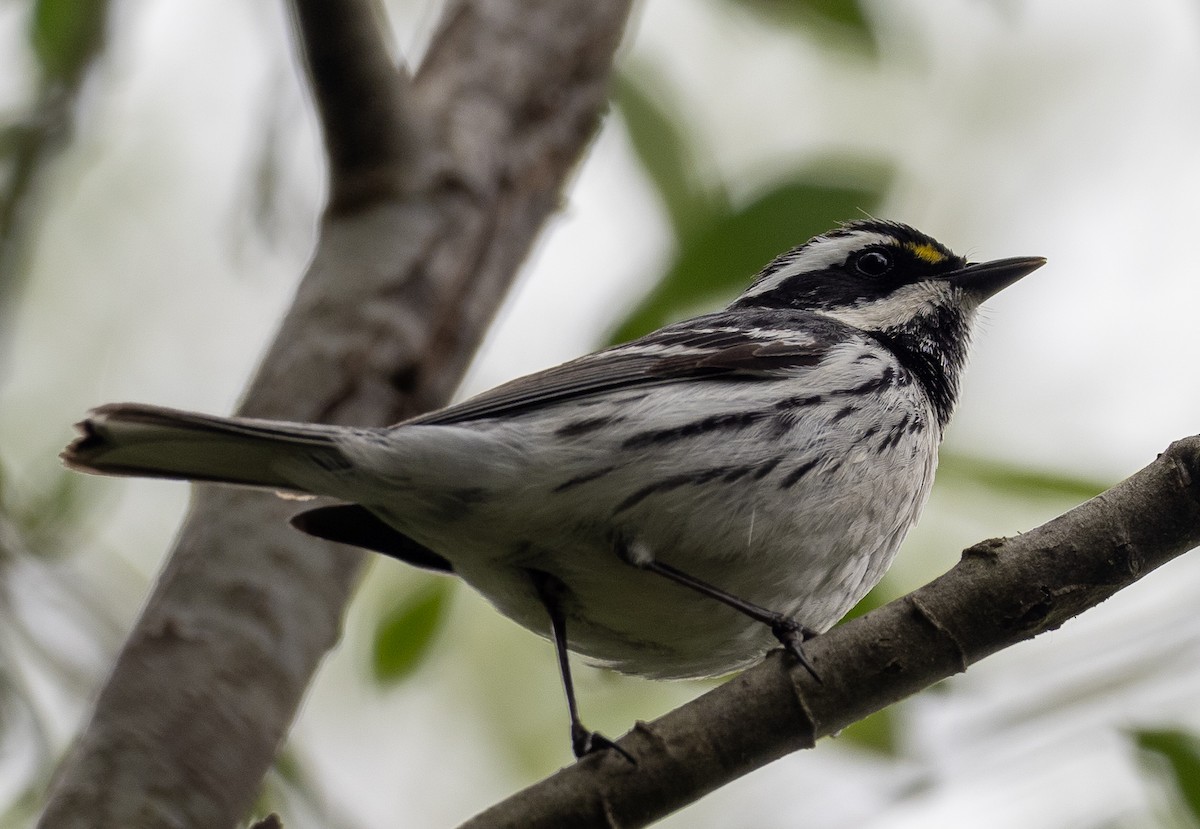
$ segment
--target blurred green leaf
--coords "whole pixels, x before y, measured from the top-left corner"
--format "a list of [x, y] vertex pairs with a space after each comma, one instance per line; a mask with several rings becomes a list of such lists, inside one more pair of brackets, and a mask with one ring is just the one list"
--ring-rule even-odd
[[878, 165], [843, 161], [823, 164], [819, 173], [804, 173], [771, 189], [744, 206], [713, 215], [705, 225], [683, 239], [675, 261], [659, 284], [617, 328], [610, 341], [622, 343], [738, 293], [747, 286], [751, 277], [774, 257], [843, 221], [873, 210], [887, 189], [891, 171]]
[[286, 745], [283, 750], [278, 753], [273, 764], [273, 769], [284, 780], [294, 784], [306, 783], [307, 774], [295, 750]]
[[1200, 738], [1184, 731], [1171, 729], [1133, 731], [1132, 735], [1139, 750], [1145, 753], [1165, 760], [1170, 773], [1170, 781], [1193, 818], [1200, 824]]
[[871, 32], [869, 23], [858, 0], [750, 0], [750, 2], [780, 6], [800, 6], [814, 16], [837, 24], [855, 29], [865, 36], [870, 36]]
[[[264, 816], [247, 819], [246, 829], [281, 829], [285, 826], [319, 826], [325, 829], [343, 828], [350, 825], [333, 805], [327, 795], [325, 783], [312, 765], [294, 745], [285, 745], [261, 783], [258, 796], [249, 814]], [[286, 815], [289, 821], [285, 825], [278, 815]]]
[[687, 238], [696, 226], [715, 213], [728, 211], [728, 202], [722, 191], [705, 187], [696, 174], [699, 168], [691, 146], [677, 124], [678, 119], [658, 102], [652, 90], [663, 85], [653, 78], [648, 68], [641, 67], [634, 71], [619, 72], [614, 79], [614, 101], [619, 109], [632, 145], [642, 166], [657, 189], [671, 221], [677, 238]]
[[944, 484], [955, 478], [977, 482], [1010, 494], [1039, 498], [1060, 497], [1081, 501], [1089, 499], [1107, 489], [1109, 485], [1095, 480], [1067, 474], [1047, 472], [991, 460], [952, 453], [943, 453], [939, 461], [938, 478]]
[[51, 469], [49, 480], [26, 486], [22, 498], [4, 499], [0, 492], [0, 500], [14, 524], [18, 528], [29, 551], [49, 557], [61, 554], [73, 547], [63, 541], [77, 530], [96, 503], [87, 497], [87, 484], [82, 476], [64, 469]]
[[31, 42], [47, 77], [52, 80], [74, 84], [102, 42], [108, 4], [105, 0], [37, 0], [32, 17]]
[[877, 53], [877, 43], [870, 19], [864, 13], [862, 4], [856, 0], [725, 0], [730, 4], [748, 10], [771, 25], [801, 29], [821, 42], [856, 51], [873, 58]]
[[836, 624], [842, 624], [864, 615], [891, 601], [895, 593], [888, 585], [886, 577], [878, 584], [840, 619]]
[[0, 813], [0, 827], [22, 827], [33, 826], [44, 805], [43, 801], [45, 792], [49, 786], [49, 772], [45, 772], [44, 779], [39, 779], [19, 789], [8, 801], [6, 809]]
[[449, 594], [449, 582], [439, 578], [417, 592], [403, 598], [382, 618], [375, 632], [373, 660], [374, 676], [382, 684], [393, 684], [406, 678], [413, 672], [428, 653], [444, 618]]
[[846, 727], [838, 736], [839, 741], [845, 741], [878, 754], [893, 757], [897, 755], [896, 726], [891, 708], [878, 711]]

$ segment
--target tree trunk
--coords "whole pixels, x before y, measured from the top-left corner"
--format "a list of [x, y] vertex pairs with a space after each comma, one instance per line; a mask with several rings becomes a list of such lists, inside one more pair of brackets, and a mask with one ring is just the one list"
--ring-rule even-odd
[[[372, 0], [295, 0], [296, 30], [305, 59], [329, 157], [329, 198], [315, 254], [292, 308], [244, 398], [240, 414], [345, 424], [382, 425], [446, 403], [541, 225], [560, 203], [564, 184], [596, 129], [605, 104], [611, 64], [629, 9], [628, 0], [463, 0], [451, 3], [415, 79], [397, 70], [383, 47]], [[362, 554], [302, 536], [285, 523], [295, 506], [260, 492], [198, 488], [173, 552], [97, 700], [93, 715], [58, 772], [39, 825], [48, 829], [79, 827], [230, 827], [245, 816], [320, 659], [339, 636], [340, 621], [361, 569]]]

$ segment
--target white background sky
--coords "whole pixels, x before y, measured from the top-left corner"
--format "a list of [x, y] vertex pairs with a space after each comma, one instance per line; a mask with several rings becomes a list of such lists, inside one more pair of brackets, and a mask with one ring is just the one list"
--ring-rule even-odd
[[[948, 445], [962, 452], [1115, 481], [1145, 464], [1172, 440], [1198, 431], [1197, 329], [1200, 318], [1200, 162], [1200, 11], [1188, 0], [1125, 3], [913, 0], [870, 4], [882, 40], [879, 64], [862, 63], [769, 30], [713, 1], [649, 0], [637, 17], [626, 54], [670, 78], [679, 107], [735, 197], [749, 198], [776, 176], [831, 148], [860, 150], [895, 163], [898, 183], [880, 215], [914, 224], [974, 259], [1044, 254], [1050, 265], [989, 303]], [[278, 3], [215, 0], [131, 0], [120, 4], [108, 58], [90, 85], [78, 140], [55, 168], [0, 392], [0, 458], [17, 485], [45, 482], [72, 423], [89, 406], [122, 398], [226, 412], [233, 404], [302, 273], [322, 195], [319, 146]], [[1193, 555], [1052, 636], [1005, 652], [900, 710], [908, 728], [903, 762], [880, 761], [837, 743], [777, 763], [665, 824], [677, 827], [1093, 826], [1139, 824], [1157, 796], [1137, 773], [1122, 728], [1180, 722], [1200, 731], [1200, 625], [1194, 612], [1200, 565]], [[295, 731], [304, 756], [321, 771], [329, 797], [354, 826], [450, 825], [569, 759], [550, 649], [461, 592], [446, 637], [451, 642], [412, 683], [384, 692], [364, 681], [370, 618], [413, 579], [396, 565], [380, 563], [355, 603], [345, 642], [326, 662]], [[670, 259], [668, 227], [617, 123], [609, 122], [582, 168], [564, 210], [547, 229], [465, 385], [471, 392], [588, 351], [651, 283]], [[183, 507], [187, 488], [163, 483], [89, 481], [104, 506], [91, 520], [96, 544], [71, 565], [108, 590], [114, 567], [153, 576]], [[959, 547], [988, 535], [1019, 532], [1047, 517], [976, 494], [940, 493], [912, 543], [952, 561]], [[595, 725], [615, 734], [697, 692], [693, 686], [625, 682], [586, 673], [583, 703]], [[20, 101], [21, 41], [21, 3], [0, 4], [0, 107]], [[271, 236], [257, 230], [245, 181], [262, 170], [264, 122], [276, 130]], [[392, 4], [397, 49], [413, 56], [436, 18], [433, 7]], [[543, 752], [511, 749], [514, 733], [544, 735]], [[66, 741], [82, 711], [71, 709], [55, 726]], [[900, 567], [912, 588], [929, 573], [912, 563]], [[137, 590], [121, 598], [126, 624], [139, 600]]]

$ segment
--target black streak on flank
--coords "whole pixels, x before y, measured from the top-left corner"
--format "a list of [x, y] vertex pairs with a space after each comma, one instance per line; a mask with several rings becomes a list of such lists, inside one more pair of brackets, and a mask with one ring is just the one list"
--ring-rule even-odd
[[799, 395], [778, 401], [771, 407], [779, 412], [772, 417], [771, 436], [775, 438], [780, 438], [794, 428], [800, 420], [798, 410], [805, 407], [819, 405], [824, 398], [820, 395]]
[[780, 489], [787, 489], [791, 487], [795, 484], [818, 464], [819, 459], [814, 459], [802, 465], [785, 476], [780, 485]]
[[555, 433], [556, 437], [578, 437], [604, 428], [619, 422], [623, 419], [617, 416], [606, 415], [570, 421], [557, 429]]
[[847, 417], [857, 411], [857, 407], [853, 405], [846, 405], [833, 415], [831, 422], [837, 422]]
[[771, 422], [769, 436], [774, 439], [780, 439], [799, 423], [799, 417], [795, 412], [789, 411], [784, 411], [775, 415]]
[[715, 467], [690, 473], [684, 473], [667, 477], [636, 491], [621, 502], [614, 510], [614, 515], [631, 508], [653, 494], [666, 492], [686, 486], [703, 484], [728, 474], [732, 471], [729, 467]]
[[909, 415], [905, 414], [901, 421], [891, 428], [888, 434], [876, 449], [876, 453], [880, 454], [896, 446], [906, 432], [909, 422]]
[[877, 376], [871, 378], [852, 388], [837, 392], [834, 394], [849, 395], [864, 395], [881, 391], [893, 385], [896, 381], [896, 371], [892, 366], [888, 366]]
[[815, 395], [799, 395], [783, 399], [774, 404], [774, 408], [780, 410], [787, 410], [821, 404], [823, 400], [822, 395], [817, 394]]
[[715, 431], [738, 430], [749, 427], [767, 416], [765, 412], [750, 411], [728, 413], [711, 416], [675, 427], [646, 431], [634, 435], [622, 443], [623, 449], [636, 449], [669, 443]]
[[562, 483], [553, 488], [553, 492], [562, 492], [579, 485], [594, 481], [614, 471], [617, 467], [615, 465], [605, 467], [577, 476]]
[[783, 458], [775, 458], [760, 465], [754, 475], [754, 480], [760, 480], [770, 474], [781, 462]]
[[748, 466], [734, 467], [723, 476], [721, 480], [724, 482], [734, 482], [754, 471], [756, 466], [750, 465]]

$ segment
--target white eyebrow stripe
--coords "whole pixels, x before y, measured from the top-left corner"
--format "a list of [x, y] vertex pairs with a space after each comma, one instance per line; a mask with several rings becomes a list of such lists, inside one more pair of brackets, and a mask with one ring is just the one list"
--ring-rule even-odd
[[784, 282], [800, 273], [818, 271], [836, 265], [844, 264], [852, 253], [865, 247], [873, 245], [895, 246], [898, 242], [895, 236], [879, 233], [855, 232], [844, 236], [818, 236], [803, 247], [794, 260], [763, 278], [744, 292], [742, 297], [752, 297], [773, 291]]

